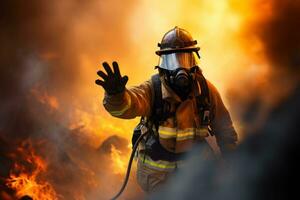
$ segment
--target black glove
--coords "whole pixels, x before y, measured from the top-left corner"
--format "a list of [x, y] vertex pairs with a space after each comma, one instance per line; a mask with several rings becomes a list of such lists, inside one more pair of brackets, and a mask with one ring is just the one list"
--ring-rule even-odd
[[107, 62], [105, 62], [102, 64], [107, 74], [106, 74], [102, 71], [101, 70], [96, 73], [104, 80], [102, 80], [98, 79], [94, 82], [98, 85], [102, 86], [109, 95], [119, 94], [120, 93], [124, 92], [125, 88], [125, 86], [128, 80], [128, 76], [124, 76], [122, 77], [120, 73], [119, 67], [117, 62], [112, 62], [114, 73], [111, 68]]

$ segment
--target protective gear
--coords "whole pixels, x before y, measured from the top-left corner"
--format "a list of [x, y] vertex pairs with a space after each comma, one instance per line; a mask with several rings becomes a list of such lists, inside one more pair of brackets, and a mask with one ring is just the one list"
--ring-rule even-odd
[[160, 56], [160, 55], [167, 54], [182, 52], [195, 52], [197, 53], [200, 49], [200, 48], [196, 46], [197, 42], [196, 40], [193, 40], [192, 36], [185, 30], [180, 28], [176, 27], [167, 32], [164, 36], [161, 42], [162, 43], [158, 43], [158, 47], [160, 47], [160, 50], [156, 51], [156, 54]]
[[[202, 120], [197, 109], [201, 112], [206, 110], [206, 107], [197, 107], [197, 97], [204, 93], [204, 88], [201, 79], [197, 78], [194, 80], [198, 80], [193, 86], [190, 98], [182, 101], [166, 83], [160, 76], [161, 82], [161, 97], [166, 103], [162, 106], [158, 106], [161, 111], [167, 110], [169, 114], [165, 116], [158, 126], [159, 143], [167, 150], [174, 153], [181, 153], [189, 150], [197, 138], [202, 138], [208, 135], [208, 131], [203, 129], [202, 123], [208, 121], [205, 119]], [[151, 79], [138, 86], [126, 89], [124, 93], [112, 96], [107, 94], [105, 95], [103, 103], [105, 108], [110, 114], [119, 118], [130, 119], [140, 116], [150, 117], [154, 111], [156, 100], [160, 98], [153, 96], [159, 92], [154, 92], [156, 88], [160, 88], [160, 87], [154, 87], [155, 82]], [[237, 135], [232, 125], [232, 122], [229, 114], [217, 90], [211, 83], [207, 81], [207, 85], [209, 93], [211, 111], [209, 124], [219, 144], [224, 147], [223, 143], [229, 144], [234, 144], [237, 139]], [[164, 116], [163, 112], [162, 112], [156, 116]], [[203, 118], [206, 118], [207, 115], [203, 112]], [[201, 76], [199, 71], [195, 76]], [[123, 111], [121, 112], [116, 115], [116, 111]], [[204, 97], [203, 101], [207, 101]]]
[[195, 58], [195, 56], [193, 52], [176, 52], [178, 53], [165, 54], [161, 55], [159, 59], [159, 63], [158, 67], [162, 69], [169, 70], [169, 71], [178, 69], [179, 68], [191, 69], [192, 68], [196, 66], [197, 66], [197, 62]]
[[166, 80], [166, 82], [174, 91], [182, 100], [186, 99], [191, 90], [191, 89], [193, 78], [192, 72], [182, 68], [177, 68], [179, 69], [171, 71], [165, 70], [164, 71], [164, 77]]
[[[132, 87], [129, 89], [125, 89], [125, 92], [119, 95], [113, 95], [105, 94], [103, 102], [104, 107], [110, 114], [119, 118], [130, 119], [140, 116], [144, 116], [148, 119], [154, 112], [157, 112], [156, 116], [162, 117], [157, 125], [157, 130], [155, 127], [155, 133], [158, 137], [159, 142], [165, 150], [173, 153], [180, 154], [189, 151], [196, 142], [208, 135], [207, 129], [202, 126], [207, 123], [205, 111], [205, 106], [204, 108], [196, 106], [197, 96], [206, 93], [201, 81], [193, 85], [192, 97], [182, 101], [166, 83], [164, 79], [160, 77], [161, 82], [160, 87], [156, 86], [157, 81], [149, 80], [138, 86]], [[144, 190], [155, 190], [156, 186], [165, 181], [168, 175], [178, 168], [181, 168], [184, 162], [176, 158], [172, 161], [161, 158], [151, 158], [141, 145], [138, 152], [138, 161], [137, 176], [138, 182]], [[220, 95], [215, 87], [211, 83], [207, 81], [207, 86], [210, 94], [205, 96], [209, 96], [211, 111], [209, 124], [216, 138], [217, 143], [220, 147], [222, 152], [226, 151], [226, 147], [230, 144], [234, 147], [237, 140], [237, 135], [233, 127], [229, 113], [224, 105]], [[155, 94], [160, 94], [162, 99], [165, 103], [157, 100], [161, 98]], [[200, 116], [198, 111], [196, 113], [195, 109], [204, 112]], [[160, 92], [155, 92], [156, 89], [160, 89]], [[200, 73], [196, 71], [196, 75]], [[206, 102], [206, 99], [201, 99]], [[197, 77], [195, 80], [199, 80]], [[167, 110], [167, 113], [163, 112]]]
[[[237, 139], [237, 135], [233, 127], [229, 113], [223, 103], [220, 95], [216, 89], [210, 82], [206, 82], [201, 72], [197, 66], [195, 53], [199, 57], [198, 51], [201, 49], [196, 46], [197, 41], [192, 39], [191, 35], [185, 30], [176, 27], [165, 34], [159, 46], [161, 48], [155, 53], [160, 56], [159, 65], [159, 75], [153, 76], [161, 81], [148, 80], [139, 86], [128, 89], [124, 88], [128, 78], [119, 76], [118, 81], [111, 81], [114, 87], [109, 87], [110, 83], [104, 87], [107, 91], [115, 88], [118, 82], [124, 83], [121, 90], [115, 91], [125, 91], [118, 94], [106, 92], [103, 102], [105, 109], [113, 116], [125, 119], [130, 119], [140, 116], [146, 117], [150, 123], [151, 133], [145, 137], [145, 142], [141, 141], [141, 145], [138, 152], [138, 183], [147, 191], [154, 189], [165, 180], [168, 175], [181, 166], [182, 159], [177, 155], [183, 155], [191, 149], [195, 143], [205, 143], [210, 129], [216, 137], [216, 141], [222, 152], [229, 146], [235, 146]], [[110, 78], [112, 73], [110, 68], [104, 66]], [[98, 73], [105, 81], [107, 78], [107, 74]], [[134, 137], [133, 140], [137, 140], [141, 137]], [[137, 127], [136, 134], [141, 136], [138, 131]], [[156, 147], [159, 153], [154, 152]], [[104, 86], [104, 82], [99, 82]], [[158, 123], [150, 117], [152, 116]], [[201, 154], [206, 154], [203, 150]], [[159, 92], [155, 91], [160, 88]]]
[[167, 32], [164, 36], [161, 43], [159, 44], [160, 50], [156, 52], [160, 57], [158, 67], [165, 75], [166, 81], [168, 84], [182, 100], [186, 99], [191, 89], [193, 79], [192, 70], [197, 67], [197, 61], [196, 63], [195, 52], [199, 56], [198, 52], [200, 48], [195, 46], [197, 43], [186, 30], [176, 27], [175, 28]]
[[113, 95], [118, 94], [124, 92], [126, 84], [128, 80], [128, 77], [126, 76], [121, 76], [118, 64], [117, 62], [112, 62], [113, 66], [114, 72], [112, 70], [108, 64], [109, 63], [104, 62], [102, 65], [107, 73], [106, 75], [103, 71], [98, 71], [97, 73], [103, 80], [103, 81], [98, 79], [94, 82], [98, 85], [102, 86], [109, 95]]

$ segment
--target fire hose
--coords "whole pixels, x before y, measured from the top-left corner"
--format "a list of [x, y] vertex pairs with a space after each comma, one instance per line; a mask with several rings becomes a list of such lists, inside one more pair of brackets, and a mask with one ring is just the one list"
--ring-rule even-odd
[[118, 193], [112, 198], [110, 199], [112, 200], [116, 200], [123, 192], [128, 182], [131, 170], [131, 168], [134, 156], [135, 156], [135, 153], [140, 142], [143, 138], [145, 136], [149, 133], [149, 131], [145, 131], [147, 132], [142, 133], [138, 138], [135, 143], [132, 150], [130, 158], [128, 163], [126, 175], [122, 186]]

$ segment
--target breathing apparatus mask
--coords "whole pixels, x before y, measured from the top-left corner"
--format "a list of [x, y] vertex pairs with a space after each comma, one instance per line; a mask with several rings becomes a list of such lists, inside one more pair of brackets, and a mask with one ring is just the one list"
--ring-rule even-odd
[[195, 72], [199, 69], [197, 65], [195, 52], [175, 52], [173, 53], [160, 55], [159, 63], [158, 67], [163, 74], [166, 82], [182, 100], [186, 99], [191, 90]]

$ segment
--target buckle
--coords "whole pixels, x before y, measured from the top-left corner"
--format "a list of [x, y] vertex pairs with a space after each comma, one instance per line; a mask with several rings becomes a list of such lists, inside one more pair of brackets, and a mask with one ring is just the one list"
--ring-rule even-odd
[[210, 123], [210, 117], [209, 119], [210, 115], [210, 111], [208, 110], [206, 110], [203, 112], [202, 125], [209, 125]]

